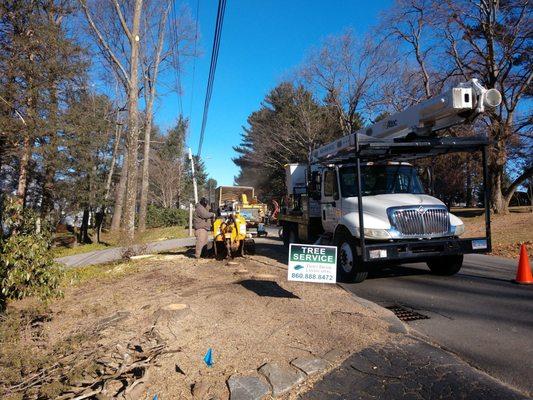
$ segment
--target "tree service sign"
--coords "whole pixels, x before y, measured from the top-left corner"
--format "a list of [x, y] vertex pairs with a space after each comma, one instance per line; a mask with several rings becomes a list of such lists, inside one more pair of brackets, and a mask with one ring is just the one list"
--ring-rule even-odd
[[305, 245], [303, 244], [290, 244], [289, 254], [288, 275], [288, 280], [293, 281], [297, 281], [323, 283], [336, 283], [337, 248], [333, 246]]

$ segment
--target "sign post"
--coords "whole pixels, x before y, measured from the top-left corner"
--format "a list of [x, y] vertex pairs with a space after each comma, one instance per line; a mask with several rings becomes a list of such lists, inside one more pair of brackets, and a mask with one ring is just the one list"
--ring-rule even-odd
[[289, 252], [288, 275], [288, 280], [295, 281], [322, 283], [336, 283], [337, 259], [337, 247], [333, 246], [310, 245], [302, 244], [290, 244]]

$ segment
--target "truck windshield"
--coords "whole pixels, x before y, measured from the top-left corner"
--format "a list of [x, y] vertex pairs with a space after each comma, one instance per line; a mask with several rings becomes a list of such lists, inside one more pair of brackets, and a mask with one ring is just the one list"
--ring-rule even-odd
[[[367, 165], [361, 167], [361, 187], [363, 196], [385, 194], [403, 193], [420, 194], [424, 193], [423, 187], [420, 181], [415, 168], [411, 166], [403, 165]], [[340, 182], [342, 197], [350, 197], [357, 196], [356, 167], [354, 166], [340, 167]]]

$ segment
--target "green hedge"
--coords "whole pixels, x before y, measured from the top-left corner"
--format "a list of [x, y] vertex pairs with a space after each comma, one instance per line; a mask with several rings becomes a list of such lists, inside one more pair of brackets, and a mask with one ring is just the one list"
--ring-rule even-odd
[[175, 208], [163, 208], [151, 205], [147, 208], [147, 222], [146, 220], [147, 227], [152, 228], [174, 226], [188, 226], [188, 210], [179, 209]]

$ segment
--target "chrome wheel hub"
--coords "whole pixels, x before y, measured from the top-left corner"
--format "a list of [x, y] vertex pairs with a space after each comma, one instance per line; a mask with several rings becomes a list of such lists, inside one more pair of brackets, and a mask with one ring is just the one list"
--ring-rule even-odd
[[352, 271], [353, 267], [354, 259], [352, 249], [348, 242], [343, 242], [340, 248], [340, 260], [341, 266], [343, 270], [345, 273], [349, 273]]

